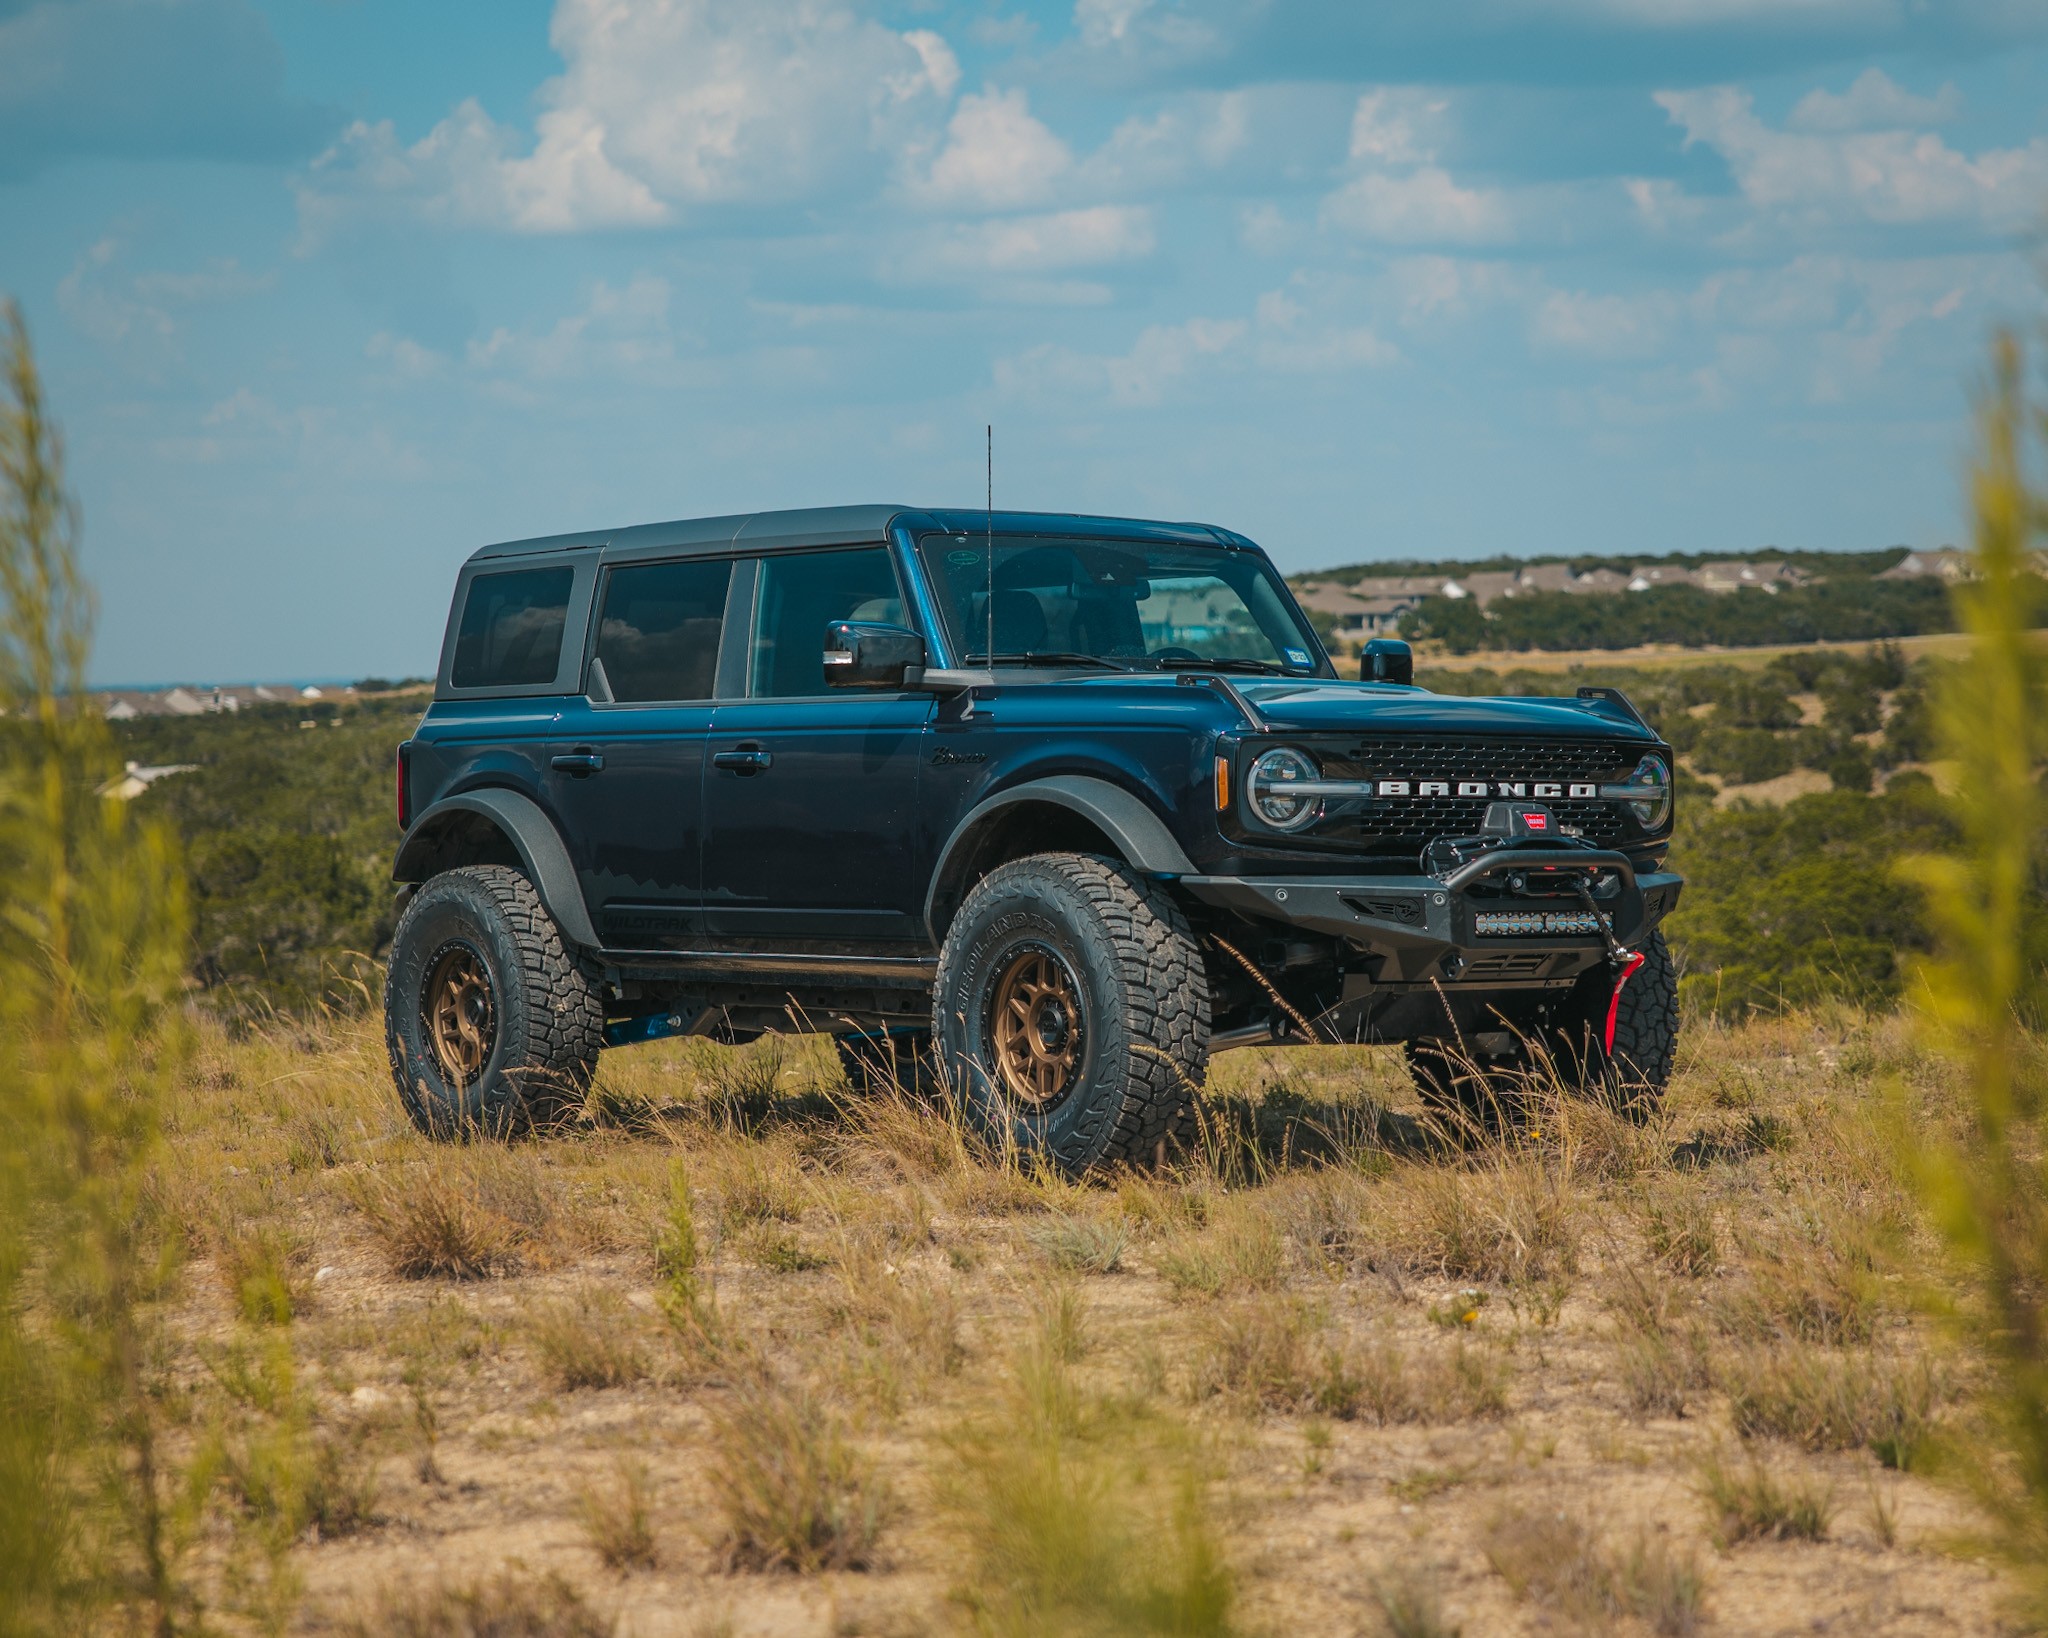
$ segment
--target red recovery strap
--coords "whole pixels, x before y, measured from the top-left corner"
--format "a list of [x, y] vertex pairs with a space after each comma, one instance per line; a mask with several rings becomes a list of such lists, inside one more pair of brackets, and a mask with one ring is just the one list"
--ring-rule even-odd
[[1607, 1055], [1612, 1055], [1617, 1024], [1619, 1003], [1623, 987], [1631, 976], [1644, 964], [1647, 958], [1641, 951], [1630, 951], [1615, 985], [1607, 1012], [1604, 1035], [1603, 1048]]

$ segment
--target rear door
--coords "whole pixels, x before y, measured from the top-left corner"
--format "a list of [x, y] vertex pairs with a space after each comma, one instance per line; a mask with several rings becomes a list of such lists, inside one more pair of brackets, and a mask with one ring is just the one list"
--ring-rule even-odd
[[883, 545], [771, 553], [758, 559], [742, 699], [720, 699], [713, 716], [705, 784], [704, 916], [707, 934], [732, 947], [831, 953], [901, 953], [923, 942], [917, 800], [922, 750], [934, 700], [921, 692], [827, 688], [822, 661], [826, 624], [839, 618], [910, 624], [893, 554]]
[[657, 950], [689, 947], [700, 931], [704, 761], [725, 618], [736, 580], [734, 558], [699, 556], [612, 564], [600, 583], [586, 692], [566, 703], [549, 750], [549, 796], [560, 818], [600, 940], [608, 949]]

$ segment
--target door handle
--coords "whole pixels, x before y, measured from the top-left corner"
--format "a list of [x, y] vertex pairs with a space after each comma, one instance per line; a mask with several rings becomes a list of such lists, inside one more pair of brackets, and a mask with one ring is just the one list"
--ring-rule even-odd
[[734, 772], [743, 777], [749, 777], [766, 770], [772, 765], [772, 754], [756, 745], [715, 753], [712, 758], [713, 767]]
[[604, 769], [604, 758], [600, 755], [590, 750], [552, 756], [550, 763], [551, 768], [578, 778], [587, 777]]

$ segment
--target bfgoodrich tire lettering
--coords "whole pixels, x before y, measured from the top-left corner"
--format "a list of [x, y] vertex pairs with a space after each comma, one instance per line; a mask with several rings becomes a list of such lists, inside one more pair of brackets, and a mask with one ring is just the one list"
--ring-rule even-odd
[[[558, 1120], [578, 1108], [591, 1082], [602, 1043], [604, 1012], [597, 989], [578, 966], [530, 881], [514, 869], [473, 865], [434, 876], [412, 897], [394, 934], [385, 998], [387, 1044], [398, 1094], [414, 1124], [431, 1136], [448, 1137], [473, 1131], [501, 1136]], [[460, 1036], [472, 1051], [451, 1047], [450, 1017], [458, 1000], [470, 1009]]]
[[[1075, 854], [1042, 854], [1005, 864], [971, 890], [946, 935], [935, 985], [935, 1032], [946, 1076], [985, 1131], [1047, 1155], [1072, 1174], [1118, 1162], [1149, 1162], [1164, 1141], [1180, 1135], [1205, 1072], [1211, 1020], [1202, 960], [1182, 914], [1164, 890], [1116, 860]], [[1050, 1094], [1032, 1102], [1007, 1091], [992, 1049], [990, 1013], [1008, 974], [1010, 995], [1058, 995], [1046, 1015], [1059, 1035], [1053, 1044], [1064, 1062], [1068, 1042], [1076, 1042], [1071, 1073], [1052, 1075]], [[1016, 983], [1020, 963], [1033, 964], [1028, 984]]]

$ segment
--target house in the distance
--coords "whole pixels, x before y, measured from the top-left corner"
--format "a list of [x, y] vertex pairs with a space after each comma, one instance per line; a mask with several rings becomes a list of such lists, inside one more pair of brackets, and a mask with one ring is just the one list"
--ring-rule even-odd
[[197, 764], [146, 766], [130, 759], [125, 765], [124, 773], [98, 786], [98, 794], [105, 798], [128, 801], [140, 796], [156, 781], [166, 777], [196, 770]]
[[233, 713], [253, 704], [302, 704], [320, 700], [353, 701], [357, 693], [353, 686], [323, 688], [312, 685], [253, 685], [180, 685], [161, 690], [98, 690], [92, 695], [108, 722], [122, 722], [148, 716], [196, 716]]
[[1898, 563], [1880, 573], [1877, 578], [1885, 580], [1900, 580], [1935, 577], [1951, 583], [1975, 577], [1969, 553], [1950, 545], [1938, 548], [1908, 551]]
[[1718, 562], [1704, 565], [1693, 574], [1693, 583], [1707, 591], [1721, 593], [1754, 588], [1774, 595], [1783, 588], [1807, 584], [1813, 577], [1805, 571], [1782, 561], [1773, 560], [1760, 562]]

